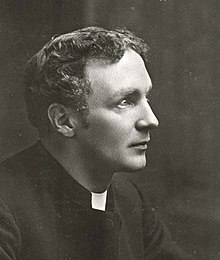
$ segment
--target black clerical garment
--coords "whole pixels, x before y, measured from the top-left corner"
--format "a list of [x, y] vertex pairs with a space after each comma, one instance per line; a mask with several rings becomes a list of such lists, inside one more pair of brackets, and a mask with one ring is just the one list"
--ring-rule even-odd
[[0, 260], [69, 260], [75, 259], [84, 260], [92, 259], [97, 260], [102, 259], [106, 260], [153, 259], [157, 260], [164, 259], [189, 259], [173, 244], [165, 227], [155, 216], [149, 204], [145, 202], [138, 187], [124, 175], [115, 175], [107, 194], [107, 208], [105, 212], [91, 209], [91, 194], [73, 179], [63, 168], [46, 150], [40, 142], [5, 161], [0, 167]]

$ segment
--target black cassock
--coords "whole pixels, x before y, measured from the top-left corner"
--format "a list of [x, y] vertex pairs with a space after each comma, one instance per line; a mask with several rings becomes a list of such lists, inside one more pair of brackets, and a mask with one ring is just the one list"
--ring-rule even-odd
[[145, 201], [138, 187], [125, 175], [115, 174], [107, 195], [107, 208], [105, 212], [91, 209], [91, 194], [73, 179], [54, 158], [50, 155], [40, 142], [8, 159], [1, 165], [0, 172], [0, 260], [7, 260], [49, 260], [92, 259], [97, 260], [101, 259], [108, 260], [153, 259], [158, 260], [163, 259], [172, 260], [189, 259], [172, 241], [164, 225], [158, 220], [149, 204]]

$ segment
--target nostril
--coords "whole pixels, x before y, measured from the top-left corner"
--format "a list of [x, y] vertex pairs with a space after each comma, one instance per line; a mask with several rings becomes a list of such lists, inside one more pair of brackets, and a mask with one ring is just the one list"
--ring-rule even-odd
[[140, 119], [137, 121], [135, 126], [138, 131], [142, 131], [151, 129], [156, 128], [159, 124], [159, 122], [157, 118], [156, 117], [155, 115], [153, 118], [147, 119]]
[[140, 130], [138, 131], [145, 129], [149, 128], [148, 127], [148, 124], [146, 120], [142, 119], [141, 119], [137, 121], [135, 126], [137, 130]]

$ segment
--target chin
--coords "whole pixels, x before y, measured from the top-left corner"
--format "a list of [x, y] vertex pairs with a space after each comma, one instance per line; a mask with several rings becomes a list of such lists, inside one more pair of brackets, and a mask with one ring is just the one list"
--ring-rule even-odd
[[130, 172], [134, 172], [143, 170], [146, 166], [146, 162], [144, 165], [133, 166], [130, 170]]
[[142, 170], [146, 167], [147, 163], [146, 158], [142, 160], [131, 161], [123, 167], [124, 169], [120, 171], [129, 172], [134, 172]]

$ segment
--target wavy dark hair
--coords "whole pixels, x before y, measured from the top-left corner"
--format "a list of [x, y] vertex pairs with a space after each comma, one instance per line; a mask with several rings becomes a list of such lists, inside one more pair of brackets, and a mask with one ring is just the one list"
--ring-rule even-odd
[[65, 34], [54, 37], [36, 54], [28, 61], [25, 72], [25, 98], [27, 109], [27, 114], [30, 121], [41, 133], [49, 126], [47, 111], [50, 104], [55, 103], [59, 103], [71, 108], [76, 112], [83, 113], [89, 109], [85, 98], [90, 94], [91, 90], [89, 82], [84, 73], [85, 66], [90, 59], [102, 59], [110, 63], [114, 63], [121, 59], [127, 49], [131, 49], [137, 52], [143, 59], [146, 64], [149, 54], [149, 48], [145, 42], [126, 29], [107, 30], [99, 27], [88, 27]]

